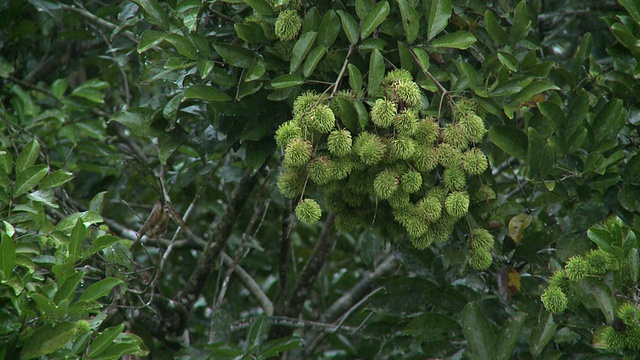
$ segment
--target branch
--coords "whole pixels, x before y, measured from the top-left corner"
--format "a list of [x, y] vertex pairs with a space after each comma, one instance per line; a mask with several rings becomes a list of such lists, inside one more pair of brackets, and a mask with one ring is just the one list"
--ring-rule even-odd
[[284, 313], [286, 302], [285, 303], [288, 279], [289, 263], [289, 253], [291, 240], [290, 235], [294, 222], [292, 218], [292, 203], [289, 201], [283, 212], [282, 231], [280, 242], [278, 258], [277, 257], [278, 277], [278, 285], [275, 300], [276, 313]]
[[[99, 17], [84, 9], [75, 6], [71, 6], [64, 4], [59, 4], [60, 9], [67, 11], [74, 12], [101, 26], [105, 27], [111, 30], [115, 30], [120, 27], [116, 25]], [[126, 30], [122, 32], [123, 35], [131, 40], [136, 43], [140, 43], [138, 37], [130, 31]]]
[[[275, 325], [292, 328], [307, 329], [313, 329], [327, 333], [346, 332], [344, 333], [354, 334], [357, 330], [357, 328], [348, 326], [343, 326], [339, 327], [333, 324], [329, 324], [320, 322], [304, 320], [281, 316], [273, 316], [268, 319], [271, 325]], [[232, 331], [236, 331], [248, 328], [251, 324], [253, 318], [245, 319], [231, 323], [230, 326]]]
[[337, 235], [331, 233], [335, 219], [335, 215], [331, 213], [326, 220], [323, 228], [319, 236], [315, 247], [311, 255], [301, 273], [292, 293], [287, 301], [287, 308], [284, 314], [291, 317], [297, 317], [300, 313], [304, 303], [311, 289], [316, 278], [329, 254]]
[[196, 300], [203, 290], [205, 283], [224, 247], [240, 214], [241, 210], [251, 193], [256, 184], [261, 170], [252, 176], [248, 170], [243, 176], [233, 193], [229, 202], [225, 213], [217, 225], [212, 237], [208, 242], [202, 253], [194, 270], [185, 288], [176, 296], [184, 303], [191, 304]]

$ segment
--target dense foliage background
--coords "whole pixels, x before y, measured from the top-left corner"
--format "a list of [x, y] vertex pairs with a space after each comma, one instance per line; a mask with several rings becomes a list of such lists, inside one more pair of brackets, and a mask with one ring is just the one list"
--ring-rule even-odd
[[[173, 359], [282, 358], [604, 359], [635, 358], [640, 350], [640, 318], [637, 314], [640, 261], [635, 231], [640, 228], [640, 157], [638, 153], [640, 117], [640, 1], [598, 1], [348, 0], [342, 1], [283, 0], [0, 1], [0, 312], [0, 358]], [[328, 105], [335, 124], [355, 137], [367, 131], [391, 138], [397, 134], [372, 121], [372, 108], [390, 83], [386, 73], [405, 68], [419, 87], [420, 97], [410, 106], [416, 119], [431, 119], [444, 129], [436, 143], [448, 143], [446, 132], [470, 109], [482, 118], [489, 135], [473, 142], [488, 158], [489, 168], [462, 186], [472, 196], [487, 184], [496, 192], [473, 205], [443, 240], [420, 251], [379, 201], [380, 191], [365, 192], [367, 205], [336, 212], [328, 188], [310, 186], [288, 197], [279, 175], [290, 161], [274, 137], [278, 128], [292, 119], [297, 97], [317, 93], [314, 101]], [[493, 234], [492, 262], [478, 267], [472, 230], [485, 227]], [[302, 195], [316, 199], [323, 210], [319, 223], [298, 221], [295, 209]], [[420, 172], [426, 187], [440, 183], [442, 166]], [[402, 112], [406, 101], [395, 99]]]

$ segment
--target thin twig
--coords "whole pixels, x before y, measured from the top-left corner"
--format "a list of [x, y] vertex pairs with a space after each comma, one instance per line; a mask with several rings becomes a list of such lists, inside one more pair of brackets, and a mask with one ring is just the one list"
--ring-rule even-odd
[[[118, 26], [97, 16], [86, 10], [75, 6], [71, 6], [64, 4], [59, 4], [60, 9], [67, 11], [74, 12], [80, 15], [101, 26], [114, 30], [118, 29]], [[130, 31], [126, 30], [121, 33], [134, 42], [139, 43], [138, 37]]]
[[[305, 329], [314, 329], [328, 333], [344, 332], [345, 333], [352, 334], [356, 332], [356, 328], [348, 326], [344, 326], [340, 328], [333, 324], [329, 324], [315, 321], [303, 320], [289, 317], [279, 316], [268, 317], [269, 324], [292, 328]], [[255, 318], [250, 318], [232, 322], [230, 325], [232, 331], [236, 331], [248, 328]]]

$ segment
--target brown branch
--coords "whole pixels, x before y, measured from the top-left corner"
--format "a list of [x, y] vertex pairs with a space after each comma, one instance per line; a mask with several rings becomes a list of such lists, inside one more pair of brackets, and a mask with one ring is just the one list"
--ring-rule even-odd
[[227, 241], [240, 214], [242, 208], [249, 197], [259, 178], [261, 170], [252, 176], [248, 170], [243, 176], [238, 185], [232, 194], [225, 213], [217, 225], [212, 237], [208, 242], [202, 253], [194, 270], [185, 288], [178, 294], [177, 298], [185, 304], [190, 304], [194, 302], [201, 293], [205, 285], [206, 281], [223, 249]]

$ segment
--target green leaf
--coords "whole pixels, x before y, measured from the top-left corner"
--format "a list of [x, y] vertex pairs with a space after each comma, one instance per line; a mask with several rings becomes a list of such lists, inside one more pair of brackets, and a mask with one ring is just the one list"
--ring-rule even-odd
[[107, 192], [103, 191], [98, 193], [94, 196], [90, 202], [89, 209], [89, 210], [94, 212], [97, 214], [101, 214], [104, 206], [104, 197]]
[[224, 60], [224, 61], [230, 65], [242, 68], [250, 68], [253, 64], [255, 60], [256, 54], [252, 51], [243, 47], [224, 44], [213, 44], [214, 48], [218, 53]]
[[48, 165], [35, 165], [25, 169], [20, 173], [16, 179], [14, 186], [13, 197], [16, 198], [22, 195], [36, 187], [40, 182], [47, 174], [49, 170]]
[[[0, 143], [0, 173], [1, 175], [3, 172], [3, 176], [7, 176], [12, 173], [13, 169], [13, 159], [10, 153], [4, 149]], [[0, 180], [0, 185], [2, 182], [2, 180]]]
[[114, 114], [109, 121], [116, 121], [128, 127], [134, 135], [141, 137], [148, 138], [155, 137], [161, 134], [160, 132], [152, 128], [151, 124], [153, 121], [154, 111], [148, 108], [129, 108], [128, 110], [119, 112]]
[[559, 90], [561, 89], [549, 82], [542, 80], [532, 82], [515, 95], [514, 95], [511, 102], [518, 104], [530, 100], [534, 96], [549, 90]]
[[359, 31], [358, 24], [352, 16], [346, 12], [342, 10], [338, 10], [337, 13], [339, 16], [341, 21], [342, 27], [347, 37], [351, 44], [356, 44], [359, 38]]
[[368, 0], [356, 0], [355, 5], [356, 14], [360, 20], [363, 20], [368, 15], [370, 7], [371, 7], [371, 2]]
[[495, 359], [502, 360], [508, 360], [512, 358], [513, 351], [516, 345], [518, 339], [525, 324], [527, 313], [520, 312], [511, 316], [506, 322], [495, 341]]
[[108, 277], [93, 284], [82, 293], [78, 301], [90, 302], [102, 297], [108, 295], [111, 290], [115, 287], [123, 283], [123, 281], [119, 279], [111, 277]]
[[69, 255], [72, 262], [74, 262], [81, 257], [80, 255], [82, 243], [86, 236], [86, 229], [83, 223], [82, 219], [78, 218], [76, 224], [71, 233], [71, 237], [69, 245]]
[[476, 42], [476, 38], [470, 33], [466, 31], [462, 30], [444, 35], [432, 40], [429, 45], [436, 48], [445, 48], [462, 49], [466, 49], [470, 46]]
[[618, 2], [624, 7], [636, 23], [640, 24], [640, 3], [636, 0], [619, 0]]
[[38, 328], [29, 334], [29, 336], [24, 341], [24, 345], [20, 357], [21, 360], [33, 359], [51, 353], [60, 348], [77, 337], [78, 329], [76, 323], [66, 321], [55, 325], [48, 324]]
[[142, 53], [151, 48], [156, 46], [163, 41], [167, 33], [153, 30], [147, 30], [142, 33], [137, 49], [138, 53]]
[[15, 170], [17, 175], [19, 175], [26, 169], [34, 165], [39, 153], [40, 146], [38, 141], [35, 139], [25, 145], [15, 162]]
[[538, 321], [533, 328], [530, 338], [529, 345], [530, 352], [537, 358], [542, 352], [551, 339], [554, 337], [558, 324], [554, 323], [553, 316], [549, 311], [544, 311], [541, 315]]
[[87, 227], [91, 225], [103, 222], [102, 217], [98, 214], [90, 210], [83, 212], [75, 213], [68, 216], [63, 219], [57, 224], [56, 229], [57, 231], [66, 232], [70, 230], [76, 226], [78, 219], [82, 219], [84, 226]]
[[493, 125], [489, 131], [489, 136], [492, 142], [506, 153], [519, 159], [523, 160], [527, 158], [528, 140], [527, 135], [513, 126], [505, 125]]
[[471, 351], [477, 355], [479, 359], [495, 359], [493, 352], [493, 346], [496, 339], [495, 335], [488, 320], [482, 312], [479, 306], [476, 302], [471, 302], [466, 305], [463, 310], [461, 316], [462, 330]]
[[244, 82], [250, 82], [256, 80], [260, 78], [265, 74], [266, 70], [266, 63], [264, 58], [261, 54], [257, 54], [256, 59], [247, 72], [245, 77]]
[[331, 47], [335, 41], [340, 31], [341, 27], [340, 19], [338, 17], [335, 11], [330, 10], [325, 13], [322, 19], [320, 28], [318, 29], [317, 38], [318, 45], [322, 45], [327, 48]]
[[443, 30], [447, 26], [449, 18], [451, 17], [452, 10], [451, 1], [449, 0], [432, 0], [431, 5], [428, 17], [427, 40], [431, 40]]
[[549, 168], [553, 165], [553, 161], [555, 158], [555, 154], [553, 149], [536, 129], [532, 127], [528, 127], [528, 149], [527, 158], [529, 165], [529, 178], [536, 179], [543, 178], [548, 172]]
[[[59, 304], [63, 300], [72, 301], [75, 296], [75, 292], [80, 282], [84, 277], [85, 273], [81, 271], [78, 271], [71, 275], [65, 278], [63, 282], [59, 284], [59, 288], [55, 295], [53, 300], [55, 304]], [[59, 282], [62, 279], [58, 279]]]
[[197, 60], [198, 56], [197, 55], [197, 50], [193, 43], [187, 38], [183, 36], [176, 34], [168, 34], [165, 36], [165, 40], [173, 45], [177, 52], [182, 55], [191, 60]]
[[285, 74], [287, 75], [282, 75], [276, 78], [271, 81], [271, 86], [277, 89], [300, 85], [304, 83], [304, 79], [302, 77], [295, 75]]
[[507, 35], [503, 28], [500, 25], [497, 19], [491, 10], [487, 9], [484, 16], [485, 24], [485, 28], [496, 45], [500, 46], [507, 42]]
[[517, 58], [511, 54], [503, 52], [498, 52], [497, 55], [498, 59], [509, 71], [514, 72], [518, 71], [518, 66], [519, 64]]
[[347, 100], [341, 97], [337, 97], [333, 99], [338, 103], [338, 115], [340, 120], [352, 133], [356, 133], [358, 128], [358, 114], [356, 110], [351, 103]]
[[376, 49], [374, 49], [371, 54], [369, 67], [368, 86], [368, 91], [369, 95], [374, 95], [381, 83], [384, 77], [385, 69], [384, 60], [380, 52]]
[[513, 26], [511, 27], [511, 31], [508, 37], [508, 41], [512, 44], [514, 44], [526, 37], [531, 28], [531, 20], [529, 19], [528, 12], [525, 0], [522, 0], [516, 7], [514, 15]]
[[27, 194], [27, 198], [35, 202], [40, 203], [53, 208], [58, 208], [53, 190], [49, 189], [47, 190], [38, 190]]
[[423, 49], [419, 48], [413, 48], [412, 51], [415, 56], [416, 60], [422, 71], [426, 72], [429, 68], [430, 64], [429, 56], [427, 52]]
[[406, 39], [409, 44], [413, 42], [417, 38], [419, 30], [419, 15], [413, 6], [412, 6], [405, 0], [397, 0], [400, 9], [401, 17]]
[[324, 45], [319, 45], [310, 52], [304, 64], [303, 69], [303, 75], [305, 78], [312, 75], [317, 65], [320, 61], [328, 49]]
[[273, 10], [271, 6], [267, 1], [263, 0], [244, 0], [244, 2], [248, 4], [250, 6], [259, 14], [265, 16], [269, 16], [273, 14]]
[[203, 85], [194, 85], [185, 90], [184, 95], [184, 99], [195, 99], [209, 101], [231, 101], [232, 99], [230, 96], [215, 87]]
[[267, 316], [262, 316], [253, 320], [248, 331], [247, 338], [247, 342], [250, 347], [256, 347], [260, 345], [265, 337], [269, 329], [269, 320]]
[[310, 51], [317, 36], [317, 32], [309, 31], [311, 32], [304, 33], [298, 40], [294, 46], [292, 52], [290, 64], [290, 73], [294, 73], [299, 67], [309, 51]]
[[92, 249], [92, 253], [96, 253], [103, 249], [108, 247], [116, 243], [121, 241], [121, 239], [115, 236], [111, 235], [104, 235], [95, 239], [92, 244], [93, 245]]
[[408, 325], [404, 328], [403, 332], [416, 337], [420, 342], [437, 340], [444, 337], [445, 338], [452, 332], [458, 332], [461, 330], [460, 326], [456, 321], [449, 317], [441, 314], [430, 312], [425, 312], [410, 321]]
[[585, 278], [580, 283], [581, 287], [586, 291], [593, 295], [597, 303], [599, 308], [605, 317], [607, 323], [612, 323], [614, 320], [616, 312], [616, 300], [610, 288], [601, 281], [593, 278]]
[[349, 84], [351, 88], [355, 93], [358, 97], [361, 92], [362, 88], [362, 76], [360, 71], [357, 66], [356, 66], [352, 64], [348, 64]]
[[612, 246], [613, 240], [610, 233], [606, 230], [594, 227], [590, 227], [587, 232], [587, 235], [591, 241], [592, 241], [601, 249], [613, 255], [614, 253]]
[[94, 358], [101, 354], [106, 350], [109, 345], [111, 345], [116, 338], [124, 329], [124, 324], [120, 324], [120, 325], [112, 327], [106, 329], [97, 337], [92, 341], [89, 350], [88, 355], [90, 358]]
[[260, 358], [265, 359], [271, 358], [275, 357], [284, 352], [298, 349], [302, 349], [305, 344], [304, 340], [300, 338], [288, 336], [286, 337], [271, 341], [263, 345], [260, 352]]
[[624, 109], [622, 99], [612, 99], [604, 106], [600, 110], [594, 118], [591, 130], [595, 137], [597, 139], [601, 141], [607, 139], [615, 139], [620, 131], [624, 126], [625, 120], [627, 116], [627, 110]]
[[145, 19], [154, 24], [159, 26], [165, 30], [168, 30], [170, 26], [170, 21], [168, 16], [161, 5], [155, 0], [132, 0], [137, 4], [143, 9], [146, 14]]
[[0, 254], [0, 271], [2, 271], [2, 277], [0, 279], [5, 281], [9, 279], [13, 273], [13, 271], [15, 264], [15, 257], [16, 253], [15, 249], [14, 240], [4, 232], [0, 232], [0, 250], [2, 250]]
[[39, 185], [39, 190], [44, 190], [58, 187], [66, 183], [74, 178], [74, 174], [64, 170], [57, 170], [50, 174], [45, 177]]
[[361, 128], [365, 128], [368, 124], [369, 121], [368, 112], [365, 107], [363, 103], [359, 100], [355, 100], [354, 103], [354, 107], [356, 110], [358, 114], [358, 120], [361, 127]]
[[361, 23], [361, 39], [365, 39], [370, 36], [373, 31], [381, 24], [382, 24], [387, 17], [390, 11], [390, 7], [387, 1], [382, 1], [377, 3], [370, 9], [368, 13], [364, 19]]

